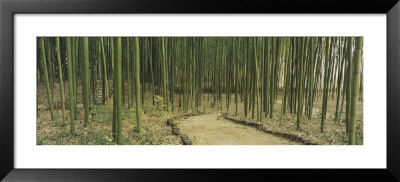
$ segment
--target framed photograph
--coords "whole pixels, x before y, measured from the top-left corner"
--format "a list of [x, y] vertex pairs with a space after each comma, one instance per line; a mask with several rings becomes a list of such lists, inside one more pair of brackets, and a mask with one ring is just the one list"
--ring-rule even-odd
[[245, 180], [266, 178], [276, 181], [364, 180], [383, 181], [400, 181], [398, 92], [399, 88], [399, 28], [400, 6], [397, 1], [378, 2], [370, 1], [333, 1], [331, 6], [313, 1], [297, 2], [286, 1], [248, 2], [163, 2], [159, 1], [137, 2], [103, 0], [95, 1], [0, 1], [0, 61], [1, 105], [0, 114], [1, 168], [0, 179], [7, 181], [137, 181], [174, 180], [217, 181], [231, 177]]

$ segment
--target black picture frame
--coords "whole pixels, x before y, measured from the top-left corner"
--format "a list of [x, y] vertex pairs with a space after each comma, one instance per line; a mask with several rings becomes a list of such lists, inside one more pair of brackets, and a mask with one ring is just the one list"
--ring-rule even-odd
[[[262, 180], [283, 181], [400, 181], [400, 137], [399, 108], [400, 100], [399, 96], [400, 78], [399, 64], [400, 48], [399, 24], [400, 10], [400, 3], [396, 0], [381, 1], [375, 0], [338, 0], [332, 1], [306, 0], [302, 1], [286, 0], [251, 1], [227, 0], [214, 1], [210, 0], [197, 0], [193, 1], [173, 0], [166, 1], [160, 0], [135, 0], [131, 1], [125, 0], [41, 0], [0, 0], [0, 133], [0, 179], [7, 181], [169, 181], [216, 181], [232, 179], [246, 181], [258, 178]], [[65, 13], [69, 14], [82, 13], [199, 13], [316, 13], [378, 13], [387, 14], [387, 169], [229, 169], [97, 169], [14, 169], [14, 162], [14, 46], [14, 14], [30, 14], [33, 13]]]

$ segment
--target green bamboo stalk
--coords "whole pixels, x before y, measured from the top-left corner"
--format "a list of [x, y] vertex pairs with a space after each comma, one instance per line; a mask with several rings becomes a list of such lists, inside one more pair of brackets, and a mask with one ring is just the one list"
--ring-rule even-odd
[[65, 118], [65, 105], [64, 90], [64, 86], [62, 70], [61, 60], [60, 53], [59, 37], [56, 37], [56, 45], [57, 55], [58, 69], [59, 73], [58, 71], [60, 86], [61, 99], [62, 111], [62, 126], [64, 126], [66, 125]]
[[86, 127], [89, 122], [90, 106], [90, 81], [89, 58], [89, 48], [88, 37], [84, 37], [82, 38], [83, 44], [83, 87], [84, 105], [85, 114], [84, 121], [84, 126]]
[[102, 99], [103, 106], [109, 95], [109, 91], [108, 88], [109, 84], [108, 83], [107, 70], [106, 57], [104, 48], [104, 44], [103, 37], [101, 37], [100, 40], [100, 45], [102, 54], [103, 66], [103, 92]]
[[114, 93], [116, 96], [116, 100], [113, 102], [116, 102], [116, 143], [120, 145], [121, 144], [123, 144], [122, 131], [122, 108], [123, 110], [122, 101], [122, 48], [121, 37], [117, 37], [115, 41], [115, 52], [116, 50], [115, 59], [115, 63], [114, 68], [116, 73], [115, 75], [114, 84], [116, 84], [116, 89]]
[[135, 94], [136, 92], [136, 108], [137, 126], [137, 132], [141, 133], [141, 117], [140, 94], [140, 64], [139, 45], [139, 39], [137, 36], [135, 39], [135, 65], [136, 71], [135, 69], [136, 75], [136, 89]]
[[324, 127], [326, 116], [326, 109], [328, 94], [328, 88], [329, 90], [328, 84], [330, 68], [329, 66], [330, 64], [329, 52], [331, 48], [332, 49], [333, 48], [329, 47], [329, 39], [327, 38], [325, 38], [325, 61], [324, 70], [324, 81], [323, 100], [322, 112], [321, 121], [321, 126], [320, 131], [322, 132], [324, 131]]
[[297, 119], [296, 123], [297, 129], [298, 130], [300, 130], [300, 126], [303, 109], [303, 90], [304, 84], [303, 86], [304, 78], [304, 66], [305, 48], [305, 39], [304, 37], [300, 39], [301, 45], [300, 53], [299, 58], [299, 68], [298, 73], [299, 77], [298, 84], [298, 102]]
[[[236, 51], [238, 50], [234, 49], [233, 54], [236, 65], [235, 66], [235, 114], [237, 117], [238, 113], [238, 99], [239, 83], [239, 60], [236, 56]], [[236, 48], [236, 44], [234, 44], [234, 48]]]
[[66, 37], [67, 56], [67, 58], [68, 64], [67, 62], [68, 68], [68, 84], [70, 100], [70, 130], [71, 134], [74, 134], [75, 132], [75, 107], [74, 109], [75, 102], [75, 98], [73, 88], [74, 90], [73, 81], [73, 60], [71, 50], [71, 41], [69, 37]]
[[352, 94], [351, 96], [352, 82], [352, 73], [353, 67], [352, 69], [353, 62], [352, 58], [353, 54], [352, 50], [353, 46], [353, 42], [352, 38], [346, 38], [348, 39], [347, 44], [347, 79], [346, 100], [346, 132], [349, 133], [350, 131], [350, 110], [351, 104], [352, 98], [351, 100]]
[[128, 97], [128, 108], [130, 109], [132, 107], [131, 98], [131, 80], [130, 75], [131, 77], [130, 68], [131, 61], [130, 56], [130, 43], [129, 38], [126, 38], [126, 54], [125, 52], [126, 57], [126, 61], [127, 65], [126, 64], [127, 77]]
[[74, 106], [75, 116], [75, 120], [76, 120], [78, 115], [77, 108], [77, 101], [78, 103], [77, 95], [78, 85], [77, 87], [78, 67], [78, 46], [79, 38], [72, 38], [72, 47], [71, 45], [72, 50], [72, 54], [73, 60], [72, 58], [73, 66], [73, 89], [75, 100]]
[[117, 59], [114, 57], [116, 56], [115, 52], [115, 48], [116, 46], [114, 45], [116, 41], [114, 39], [116, 38], [110, 38], [110, 48], [112, 65], [113, 81], [113, 114], [112, 131], [112, 135], [114, 139], [114, 141], [116, 141], [117, 135], [117, 111], [118, 113], [117, 106], [118, 102], [117, 101], [117, 80], [116, 80], [118, 76], [117, 77], [117, 72], [115, 68], [115, 63]]
[[163, 96], [164, 94], [165, 103], [166, 107], [164, 108], [167, 112], [169, 108], [168, 104], [167, 81], [168, 80], [167, 75], [166, 55], [165, 46], [165, 37], [163, 37], [161, 38], [162, 42], [162, 65], [163, 81]]
[[355, 145], [356, 143], [355, 136], [356, 138], [356, 110], [357, 100], [359, 92], [360, 74], [360, 67], [363, 42], [363, 38], [358, 36], [355, 40], [355, 53], [353, 63], [352, 78], [351, 87], [351, 93], [352, 91], [351, 98], [350, 119], [349, 143], [347, 144], [351, 145]]
[[41, 36], [40, 40], [41, 56], [43, 68], [45, 81], [46, 83], [46, 88], [48, 99], [49, 109], [50, 107], [51, 120], [53, 120], [54, 122], [55, 119], [53, 107], [53, 102], [52, 91], [50, 87], [47, 65], [45, 49], [44, 42], [44, 38], [42, 37]]

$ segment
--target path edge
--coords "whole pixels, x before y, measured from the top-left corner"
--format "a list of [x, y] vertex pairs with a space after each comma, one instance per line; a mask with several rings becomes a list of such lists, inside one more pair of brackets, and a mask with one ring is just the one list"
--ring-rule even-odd
[[288, 139], [292, 141], [299, 142], [305, 145], [319, 145], [319, 144], [312, 142], [297, 135], [280, 132], [269, 130], [261, 124], [253, 122], [250, 122], [245, 120], [241, 120], [229, 117], [226, 113], [221, 115], [223, 116], [223, 118], [238, 124], [242, 124], [243, 125], [252, 127], [262, 131], [269, 134], [283, 138]]
[[171, 118], [167, 119], [167, 125], [171, 127], [172, 131], [172, 135], [173, 134], [181, 138], [183, 145], [191, 145], [193, 144], [191, 140], [190, 140], [188, 136], [180, 132], [180, 130], [177, 125], [175, 121], [181, 119], [185, 117], [189, 117], [202, 115], [205, 113], [201, 112], [197, 112], [199, 113], [194, 113], [181, 115], [175, 116]]

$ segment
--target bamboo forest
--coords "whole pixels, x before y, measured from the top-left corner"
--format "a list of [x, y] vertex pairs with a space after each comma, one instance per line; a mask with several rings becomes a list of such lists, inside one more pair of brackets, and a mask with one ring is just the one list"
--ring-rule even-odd
[[37, 102], [36, 145], [42, 145], [363, 145], [363, 37], [358, 37], [37, 37]]

